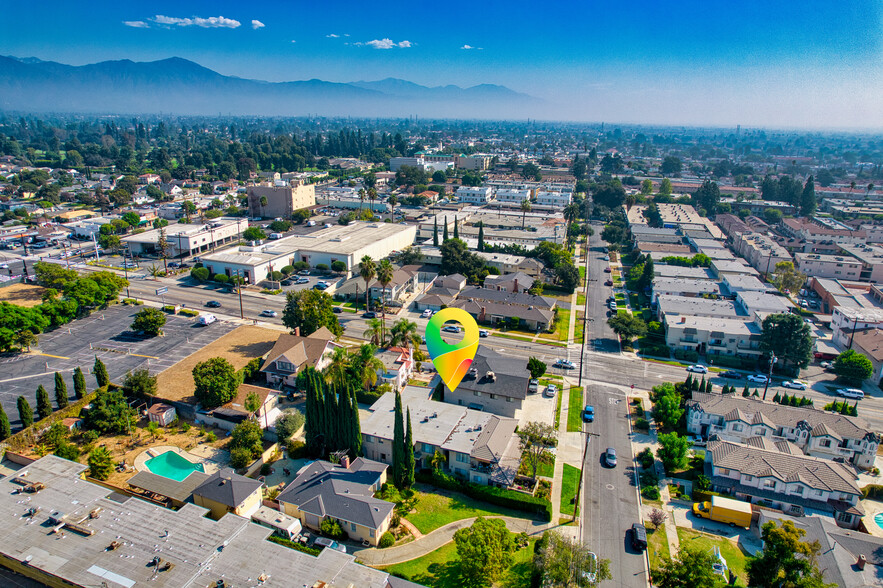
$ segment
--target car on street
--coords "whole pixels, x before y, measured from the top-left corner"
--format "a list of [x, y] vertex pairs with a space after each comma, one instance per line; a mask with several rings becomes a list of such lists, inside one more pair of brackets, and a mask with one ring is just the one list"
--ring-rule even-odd
[[134, 262], [126, 260], [121, 265], [121, 267], [129, 269], [138, 267], [138, 265]]
[[704, 374], [708, 373], [708, 369], [706, 366], [699, 364], [694, 364], [696, 365], [691, 365], [686, 368], [687, 371], [697, 373]]
[[614, 283], [611, 279], [607, 279], [604, 284], [606, 285], [604, 286], [613, 286], [614, 284]]
[[594, 422], [594, 414], [595, 413], [593, 405], [585, 405], [585, 406], [582, 412], [582, 418], [583, 422]]
[[215, 300], [211, 300], [207, 302], [206, 301], [205, 306], [211, 308], [218, 308], [222, 306], [220, 302]]
[[529, 381], [528, 392], [530, 393], [534, 393], [538, 392], [538, 389], [539, 383], [538, 379], [532, 379]]
[[609, 255], [604, 255], [603, 258], [604, 261], [610, 261], [610, 259]]
[[608, 303], [608, 308], [611, 310], [616, 311], [617, 309], [617, 305], [615, 301], [612, 301]]
[[338, 314], [342, 313], [342, 311], [341, 307], [334, 306], [333, 309], [332, 309], [334, 313]]
[[554, 363], [554, 367], [569, 370], [575, 369], [574, 363], [569, 360], [559, 359]]
[[549, 384], [545, 389], [543, 393], [545, 397], [553, 398], [557, 392], [557, 386], [554, 384]]
[[479, 337], [483, 337], [481, 338], [488, 337], [490, 334], [491, 333], [487, 330], [479, 330]]
[[431, 309], [425, 309], [421, 315], [422, 318], [429, 318], [432, 316], [433, 312]]
[[734, 379], [740, 379], [742, 378], [742, 374], [736, 371], [732, 370], [728, 370], [726, 371], [721, 373], [720, 376], [725, 378]]
[[766, 384], [769, 380], [768, 376], [760, 374], [752, 374], [747, 377], [747, 381], [755, 383]]
[[800, 390], [806, 390], [808, 386], [807, 382], [796, 380], [786, 381], [781, 384], [783, 387]]
[[604, 268], [604, 273], [611, 273], [611, 269], [609, 266]]
[[838, 395], [846, 398], [857, 399], [864, 399], [864, 393], [861, 389], [853, 388], [843, 388], [836, 391]]
[[688, 439], [692, 445], [703, 447], [707, 445], [707, 443], [701, 436], [697, 435], [688, 435]]
[[617, 464], [617, 458], [615, 449], [609, 446], [604, 453], [604, 458], [605, 462], [608, 467], [615, 467]]
[[372, 311], [368, 311], [362, 314], [362, 318], [371, 319], [372, 319], [376, 318], [377, 314]]
[[460, 327], [455, 325], [445, 325], [445, 326], [441, 328], [441, 331], [453, 333], [460, 333], [461, 331]]
[[265, 317], [275, 317], [278, 315], [277, 311], [273, 310], [266, 309], [261, 311], [260, 316]]
[[647, 549], [648, 544], [647, 539], [646, 529], [642, 523], [636, 523], [632, 525], [631, 531], [633, 548], [639, 551], [643, 551]]
[[820, 363], [820, 367], [827, 370], [833, 368], [833, 363], [829, 361], [823, 361]]

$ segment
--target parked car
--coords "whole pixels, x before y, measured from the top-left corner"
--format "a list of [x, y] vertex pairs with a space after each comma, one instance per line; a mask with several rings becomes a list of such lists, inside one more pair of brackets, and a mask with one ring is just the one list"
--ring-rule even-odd
[[460, 333], [461, 331], [460, 327], [455, 325], [445, 325], [445, 326], [441, 328], [441, 331], [453, 333]]
[[321, 290], [322, 291], [326, 290], [329, 286], [326, 282], [321, 282], [322, 281], [319, 282], [313, 286], [313, 289]]
[[364, 313], [363, 312], [362, 318], [371, 319], [373, 319], [377, 317], [376, 313], [372, 311], [368, 311]]
[[260, 316], [267, 317], [276, 317], [278, 313], [274, 310], [273, 310], [266, 309], [261, 311]]
[[549, 384], [545, 389], [543, 393], [545, 397], [553, 398], [557, 392], [557, 386], [554, 384]]
[[429, 318], [432, 316], [433, 312], [431, 309], [425, 309], [421, 315], [422, 318]]
[[197, 320], [199, 325], [205, 326], [209, 325], [217, 321], [217, 318], [213, 315], [209, 314], [205, 314], [200, 316]]
[[614, 284], [614, 282], [610, 279], [608, 279], [604, 282], [605, 286], [613, 286]]
[[211, 308], [218, 308], [222, 306], [222, 305], [219, 301], [213, 300], [211, 300], [207, 302], [206, 301], [205, 306]]
[[617, 458], [615, 449], [611, 447], [608, 447], [604, 454], [604, 458], [605, 462], [608, 467], [615, 467], [617, 464]]
[[569, 370], [575, 369], [574, 363], [569, 360], [559, 359], [554, 363], [554, 367]]
[[808, 386], [807, 382], [796, 380], [786, 381], [781, 384], [783, 387], [800, 390], [806, 390]]
[[837, 394], [846, 398], [859, 399], [864, 399], [864, 393], [861, 389], [853, 388], [844, 388], [837, 390]]
[[334, 313], [338, 314], [342, 313], [342, 311], [341, 307], [334, 306], [333, 309], [332, 309]]
[[604, 261], [610, 261], [610, 259], [609, 255], [604, 255], [603, 257]]
[[310, 279], [307, 277], [297, 277], [294, 283], [297, 284], [306, 284], [310, 282]]
[[760, 374], [754, 374], [747, 376], [747, 381], [755, 383], [766, 384], [769, 380], [768, 376]]
[[691, 365], [686, 368], [687, 371], [697, 373], [704, 374], [708, 374], [708, 369], [706, 366], [699, 364], [694, 364], [696, 365]]
[[736, 371], [732, 370], [728, 370], [726, 371], [721, 373], [720, 376], [725, 378], [734, 379], [740, 379], [742, 378], [742, 374]]
[[488, 330], [479, 330], [479, 337], [485, 338], [483, 337], [488, 337], [490, 334]]
[[329, 538], [323, 537], [317, 537], [314, 542], [314, 546], [333, 549], [338, 551], [342, 553], [346, 553], [346, 547], [336, 541]]
[[617, 309], [617, 305], [615, 301], [611, 301], [608, 305], [608, 308], [611, 310], [616, 311]]
[[827, 370], [833, 368], [833, 363], [829, 361], [823, 361], [820, 363], [820, 367]]
[[604, 268], [604, 273], [611, 273], [611, 269], [609, 266]]
[[632, 544], [633, 548], [639, 551], [644, 551], [647, 547], [647, 539], [646, 528], [640, 523], [633, 524], [631, 529], [632, 539]]
[[279, 283], [283, 286], [289, 286], [295, 283], [296, 282], [291, 279], [286, 279], [284, 280], [283, 280]]
[[594, 407], [591, 405], [586, 405], [582, 412], [582, 418], [583, 422], [593, 422], [594, 418]]
[[697, 435], [688, 435], [688, 439], [693, 445], [703, 447], [707, 445], [707, 443], [701, 436]]
[[530, 393], [534, 393], [538, 392], [539, 381], [536, 379], [532, 379], [529, 381], [528, 392]]
[[297, 275], [304, 276], [306, 276], [310, 274], [310, 270], [308, 270], [304, 269], [306, 270], [301, 270], [297, 272]]

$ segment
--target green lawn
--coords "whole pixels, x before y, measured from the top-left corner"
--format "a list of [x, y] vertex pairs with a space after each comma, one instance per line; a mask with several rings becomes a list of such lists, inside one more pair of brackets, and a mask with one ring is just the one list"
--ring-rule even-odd
[[562, 514], [573, 515], [575, 507], [578, 516], [578, 507], [571, 502], [575, 498], [579, 480], [580, 470], [577, 468], [568, 464], [564, 464], [563, 477], [561, 489], [561, 503], [560, 510]]
[[405, 518], [417, 527], [420, 532], [425, 534], [454, 521], [474, 517], [482, 516], [499, 515], [520, 518], [526, 518], [524, 512], [511, 509], [476, 500], [459, 493], [435, 489], [429, 486], [418, 484], [416, 488], [418, 497], [415, 507], [416, 512], [408, 514]]
[[[420, 558], [384, 568], [383, 569], [391, 574], [425, 586], [431, 586], [435, 588], [455, 588], [476, 586], [470, 579], [461, 577], [455, 543], [451, 542]], [[504, 575], [495, 585], [504, 588], [529, 588], [535, 539], [531, 539], [529, 545], [515, 553], [513, 562]]]
[[557, 430], [560, 425], [560, 416], [562, 404], [563, 391], [562, 393], [557, 395], [556, 403], [557, 402], [556, 408], [555, 421], [555, 429]]
[[[543, 461], [540, 462], [537, 469], [537, 476], [552, 478], [554, 475], [554, 468], [555, 458], [553, 453], [546, 451]], [[519, 469], [519, 474], [527, 476], [532, 476], [533, 474], [530, 463], [525, 460], [524, 453], [522, 457], [522, 462]]]
[[530, 338], [511, 335], [500, 333], [494, 332], [490, 335], [497, 337], [505, 338], [525, 342], [531, 342], [534, 340]]
[[746, 555], [738, 545], [738, 544], [726, 538], [717, 537], [685, 528], [677, 528], [678, 536], [681, 547], [685, 545], [697, 545], [701, 548], [710, 551], [713, 546], [718, 546], [722, 555], [726, 561], [730, 570], [737, 575], [739, 579], [739, 583], [743, 586], [747, 585], [747, 575], [745, 571], [746, 559]]
[[577, 306], [581, 308], [584, 308], [586, 303], [586, 295], [584, 294], [578, 294], [577, 299]]
[[653, 530], [651, 523], [644, 523], [647, 529], [648, 543], [648, 551], [651, 569], [658, 568], [661, 564], [663, 559], [670, 559], [671, 555], [665, 529], [665, 523], [660, 526], [658, 530]]
[[583, 399], [582, 388], [578, 386], [570, 386], [568, 405], [568, 413], [567, 432], [578, 432], [582, 430], [582, 425], [581, 412], [583, 408]]
[[581, 281], [581, 282], [585, 280], [585, 273], [586, 269], [585, 266], [581, 265], [578, 267], [580, 275]]
[[574, 330], [574, 343], [582, 343], [583, 336], [585, 323], [584, 318], [584, 314], [582, 311], [578, 311]]

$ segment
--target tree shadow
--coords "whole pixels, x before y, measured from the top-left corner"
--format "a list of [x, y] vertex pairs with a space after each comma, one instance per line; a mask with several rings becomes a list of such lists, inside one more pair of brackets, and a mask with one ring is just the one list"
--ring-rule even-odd
[[275, 341], [261, 341], [244, 344], [235, 344], [231, 345], [230, 350], [233, 353], [248, 357], [260, 357], [269, 352], [275, 344]]
[[414, 575], [410, 580], [419, 584], [436, 588], [480, 588], [486, 585], [472, 577], [464, 577], [461, 573], [459, 562], [455, 560], [443, 563], [432, 563], [427, 569], [426, 573], [418, 574]]

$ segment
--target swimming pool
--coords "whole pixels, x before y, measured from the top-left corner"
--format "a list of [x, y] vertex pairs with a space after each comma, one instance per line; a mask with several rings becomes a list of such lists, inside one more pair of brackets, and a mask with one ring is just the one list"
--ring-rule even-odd
[[882, 512], [875, 514], [874, 519], [875, 523], [882, 529], [883, 529], [883, 512]]
[[153, 473], [179, 482], [182, 481], [195, 471], [204, 472], [203, 464], [196, 464], [191, 462], [174, 451], [170, 450], [146, 461], [145, 466]]

